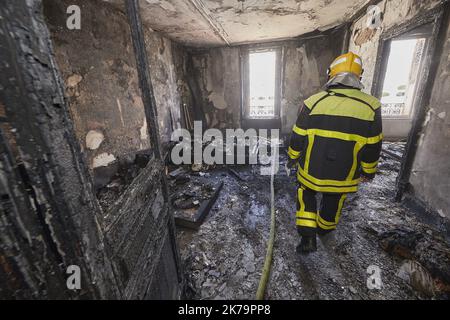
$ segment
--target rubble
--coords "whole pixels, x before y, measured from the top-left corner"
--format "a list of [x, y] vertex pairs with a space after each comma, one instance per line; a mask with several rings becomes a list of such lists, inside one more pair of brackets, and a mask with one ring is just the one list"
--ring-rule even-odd
[[216, 200], [224, 183], [215, 183], [204, 180], [209, 177], [209, 173], [199, 172], [193, 172], [189, 173], [182, 167], [171, 171], [169, 174], [170, 179], [169, 184], [171, 191], [171, 202], [174, 209], [175, 222], [177, 226], [194, 229], [198, 229], [209, 212], [212, 206]]
[[414, 288], [419, 291], [428, 296], [434, 296], [437, 290], [432, 277], [429, 273], [421, 264], [416, 261], [412, 260], [406, 260], [400, 268], [397, 274], [400, 278], [407, 282]]
[[403, 226], [402, 227], [387, 231], [379, 235], [381, 247], [390, 254], [405, 260], [399, 272], [402, 278], [409, 282], [414, 287], [429, 297], [438, 294], [450, 294], [450, 248], [447, 242], [441, 238], [435, 237], [432, 230], [428, 230], [424, 227], [418, 230], [412, 230]]
[[245, 181], [245, 179], [241, 177], [241, 175], [235, 170], [230, 167], [227, 168], [229, 172], [239, 180], [241, 181]]
[[[350, 196], [344, 208], [336, 236], [342, 250], [335, 252], [328, 252], [319, 241], [319, 251], [308, 256], [300, 256], [295, 253], [298, 237], [295, 225], [296, 203], [296, 177], [288, 177], [285, 171], [280, 169], [275, 178], [276, 206], [276, 234], [273, 264], [266, 295], [266, 299], [390, 299], [445, 298], [445, 270], [450, 264], [447, 259], [448, 243], [436, 236], [439, 232], [421, 223], [414, 214], [400, 203], [394, 202], [395, 182], [400, 163], [389, 157], [382, 157], [380, 164], [380, 172], [372, 183], [362, 184], [359, 193]], [[216, 168], [209, 171], [210, 176], [203, 181], [223, 181], [224, 188], [203, 225], [196, 231], [178, 230], [178, 240], [188, 282], [187, 297], [194, 299], [254, 299], [263, 266], [270, 221], [269, 176], [261, 176], [257, 166], [238, 166], [233, 168], [239, 176], [246, 178], [244, 183], [226, 168]], [[390, 241], [388, 235], [395, 235], [397, 230], [404, 230], [409, 237], [402, 244], [407, 249], [403, 255], [391, 254], [400, 250], [388, 251], [383, 249], [383, 241]], [[368, 269], [371, 265], [380, 267], [383, 286], [380, 290], [371, 290], [367, 287]], [[433, 276], [434, 282], [433, 290], [426, 289], [424, 274], [418, 276], [410, 270], [418, 270], [418, 263]], [[407, 261], [414, 261], [415, 268], [406, 268]], [[281, 169], [287, 159], [283, 154], [279, 164]], [[404, 239], [400, 235], [394, 239]]]

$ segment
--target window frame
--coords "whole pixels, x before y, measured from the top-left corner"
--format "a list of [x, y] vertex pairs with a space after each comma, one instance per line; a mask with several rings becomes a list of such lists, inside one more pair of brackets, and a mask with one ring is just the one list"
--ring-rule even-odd
[[[424, 43], [422, 51], [422, 57], [420, 58], [419, 65], [416, 70], [417, 74], [421, 75], [420, 74], [423, 69], [424, 65], [426, 52], [428, 50], [429, 40], [429, 36], [425, 37], [413, 36], [415, 37], [396, 38], [390, 39], [388, 44], [387, 55], [385, 60], [386, 66], [382, 68], [386, 71], [384, 72], [382, 83], [381, 81], [380, 86], [381, 91], [378, 95], [383, 99], [382, 95], [386, 78], [388, 74], [388, 69], [391, 47], [392, 43], [395, 41], [409, 40], [410, 39], [419, 40], [423, 39]], [[417, 92], [420, 87], [421, 78], [417, 78], [414, 82], [413, 95], [411, 98], [410, 103], [404, 103], [404, 112], [400, 115], [382, 115], [388, 119], [407, 120], [411, 119], [413, 113], [416, 106], [417, 98]], [[411, 68], [410, 72], [413, 72], [413, 68]], [[409, 76], [411, 77], [411, 73]]]
[[435, 28], [436, 18], [435, 13], [421, 17], [414, 22], [390, 29], [383, 33], [380, 37], [376, 66], [375, 70], [380, 70], [378, 74], [375, 74], [371, 94], [381, 100], [389, 60], [390, 50], [392, 41], [421, 38], [425, 38], [424, 49], [419, 68], [419, 74], [423, 74], [417, 81], [415, 85], [414, 96], [408, 114], [396, 116], [382, 116], [386, 119], [391, 120], [412, 120], [420, 107], [422, 103], [425, 88], [431, 63], [430, 57], [433, 50], [433, 31]]
[[[425, 42], [423, 52], [418, 70], [418, 74], [423, 74], [425, 70], [429, 67], [430, 61], [426, 58], [429, 55], [433, 26], [432, 20], [418, 25], [411, 25], [410, 29], [399, 33], [397, 32], [388, 33], [381, 37], [380, 52], [383, 53], [378, 55], [378, 66], [376, 70], [380, 70], [378, 76], [372, 89], [372, 94], [381, 99], [387, 72], [392, 42], [394, 41], [414, 39], [425, 39]], [[416, 110], [420, 103], [423, 92], [425, 81], [423, 77], [417, 79], [415, 85], [414, 94], [407, 114], [390, 116], [388, 115], [383, 115], [384, 119], [395, 120], [411, 120], [414, 116]]]
[[[281, 119], [282, 82], [282, 46], [272, 45], [268, 46], [258, 46], [248, 47], [241, 49], [241, 69], [242, 67], [241, 86], [242, 95], [241, 104], [241, 118], [245, 121], [261, 121], [259, 122], [279, 120]], [[272, 51], [276, 53], [275, 69], [275, 92], [274, 115], [273, 117], [262, 118], [256, 117], [250, 117], [250, 88], [249, 77], [250, 73], [249, 66], [249, 55], [253, 53], [260, 53], [267, 52]]]

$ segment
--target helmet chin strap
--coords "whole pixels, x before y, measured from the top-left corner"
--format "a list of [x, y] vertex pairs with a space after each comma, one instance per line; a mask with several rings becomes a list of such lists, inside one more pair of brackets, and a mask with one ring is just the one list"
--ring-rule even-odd
[[330, 76], [329, 79], [325, 85], [324, 88], [328, 88], [332, 86], [338, 85], [342, 85], [355, 88], [360, 90], [364, 88], [364, 86], [358, 76], [352, 73], [341, 73], [332, 78]]

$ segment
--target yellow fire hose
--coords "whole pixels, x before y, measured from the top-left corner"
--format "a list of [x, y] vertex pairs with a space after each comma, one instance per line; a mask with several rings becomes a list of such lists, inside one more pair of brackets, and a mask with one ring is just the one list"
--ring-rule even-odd
[[266, 255], [264, 264], [256, 296], [256, 300], [263, 300], [264, 298], [267, 283], [269, 279], [271, 266], [272, 262], [274, 241], [275, 239], [275, 212], [274, 197], [275, 199], [274, 185], [275, 165], [273, 165], [271, 175], [271, 217], [270, 234], [268, 242]]

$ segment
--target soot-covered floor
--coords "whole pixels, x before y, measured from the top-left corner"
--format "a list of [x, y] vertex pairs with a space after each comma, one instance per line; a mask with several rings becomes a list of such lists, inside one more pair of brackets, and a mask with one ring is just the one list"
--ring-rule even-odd
[[[295, 228], [296, 192], [296, 180], [281, 169], [275, 177], [276, 238], [270, 279], [266, 292], [266, 299], [388, 299], [445, 298], [449, 290], [450, 250], [440, 231], [420, 222], [415, 213], [393, 200], [396, 179], [400, 163], [392, 157], [382, 156], [380, 171], [374, 181], [362, 185], [358, 193], [349, 197], [344, 208], [340, 224], [336, 235], [339, 241], [338, 250], [332, 252], [319, 243], [319, 251], [308, 256], [300, 256], [294, 251], [299, 239]], [[206, 184], [211, 188], [221, 182], [225, 183], [214, 206], [199, 230], [178, 229], [178, 239], [187, 279], [187, 297], [194, 299], [254, 299], [256, 293], [265, 256], [270, 227], [270, 177], [260, 175], [258, 166], [234, 167], [235, 173], [224, 167], [201, 172], [187, 172], [177, 190], [192, 190]], [[369, 277], [368, 270], [370, 266], [381, 269], [381, 289], [369, 289], [367, 283]], [[401, 154], [401, 146], [387, 144], [384, 148]], [[177, 185], [176, 178], [171, 181], [172, 185]], [[282, 157], [280, 169], [286, 159]]]

